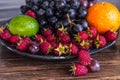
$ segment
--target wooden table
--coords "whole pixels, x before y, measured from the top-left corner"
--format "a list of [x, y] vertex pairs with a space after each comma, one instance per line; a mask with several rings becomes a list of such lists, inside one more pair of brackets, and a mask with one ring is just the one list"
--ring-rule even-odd
[[[28, 58], [18, 55], [8, 50], [2, 46], [0, 44], [0, 80], [94, 80], [92, 79], [99, 80], [97, 79], [104, 80], [120, 80], [120, 38], [118, 38], [116, 43], [111, 47], [103, 51], [96, 54], [92, 55], [93, 58], [98, 60], [100, 62], [101, 66], [101, 70], [99, 72], [95, 73], [88, 73], [87, 75], [83, 76], [76, 77], [71, 75], [71, 73], [69, 71], [69, 66], [73, 63], [77, 61], [77, 59], [66, 61], [44, 61]], [[108, 0], [106, 1], [110, 1], [117, 5], [119, 7], [120, 0]], [[14, 10], [16, 10], [15, 8]]]

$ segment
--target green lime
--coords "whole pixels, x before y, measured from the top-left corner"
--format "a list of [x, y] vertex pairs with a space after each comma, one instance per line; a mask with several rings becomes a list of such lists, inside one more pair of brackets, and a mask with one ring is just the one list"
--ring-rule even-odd
[[29, 16], [25, 15], [20, 15], [18, 16], [14, 16], [16, 17], [12, 18], [8, 25], [8, 27], [11, 33], [14, 35], [16, 34], [22, 36], [29, 36], [30, 37], [36, 34], [39, 30], [39, 24], [36, 19], [33, 18]]

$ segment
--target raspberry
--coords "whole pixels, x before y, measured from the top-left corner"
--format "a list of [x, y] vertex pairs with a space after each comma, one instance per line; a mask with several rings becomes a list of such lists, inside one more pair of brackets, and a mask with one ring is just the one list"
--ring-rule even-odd
[[49, 42], [53, 42], [55, 38], [53, 35], [48, 35], [50, 36], [46, 37], [46, 40]]
[[14, 44], [18, 43], [20, 40], [20, 36], [16, 35], [15, 35], [11, 37], [10, 40], [11, 43]]
[[77, 33], [79, 34], [74, 35], [75, 40], [79, 43], [80, 42], [83, 40], [88, 40], [89, 36], [87, 32], [83, 31], [79, 32]]
[[28, 48], [28, 44], [23, 40], [22, 40], [17, 44], [16, 48], [21, 51], [26, 51]]
[[86, 65], [90, 64], [91, 60], [91, 57], [89, 52], [85, 50], [80, 50], [78, 53], [78, 57], [80, 64], [85, 65]]
[[52, 35], [52, 30], [48, 28], [46, 29], [44, 29], [43, 33], [42, 33], [45, 38], [49, 36], [50, 35]]
[[61, 37], [65, 34], [67, 34], [67, 30], [66, 27], [65, 29], [63, 25], [61, 28], [57, 28], [59, 29], [55, 32], [57, 32], [57, 36], [60, 37]]
[[64, 43], [69, 43], [70, 41], [71, 40], [69, 35], [65, 34], [63, 34], [61, 38], [61, 42]]
[[107, 43], [105, 37], [101, 35], [98, 35], [95, 40], [94, 43], [95, 47], [98, 48], [103, 48], [106, 44]]
[[60, 42], [59, 45], [55, 48], [53, 49], [53, 53], [57, 56], [62, 56], [60, 55], [65, 54], [65, 46], [63, 46]]
[[39, 47], [41, 52], [42, 52], [42, 54], [46, 55], [47, 54], [51, 51], [51, 47], [50, 43], [46, 42], [48, 41], [43, 41], [45, 42], [40, 43]]
[[71, 43], [70, 46], [70, 51], [71, 55], [77, 55], [78, 53], [78, 48], [75, 44]]
[[114, 41], [117, 37], [117, 32], [108, 31], [103, 35], [105, 35], [106, 41], [110, 42]]
[[28, 10], [25, 14], [34, 18], [36, 18], [36, 14], [31, 10]]
[[73, 75], [78, 76], [86, 75], [88, 73], [88, 69], [84, 66], [78, 63], [75, 64], [70, 67], [73, 68], [69, 71], [72, 71]]
[[82, 50], [89, 50], [90, 48], [90, 44], [89, 40], [83, 40], [83, 41], [79, 43], [79, 49]]
[[95, 39], [98, 33], [96, 28], [94, 27], [88, 27], [88, 30], [87, 31], [90, 38], [91, 39]]
[[35, 36], [35, 40], [40, 43], [44, 41], [44, 39], [42, 35], [38, 34], [36, 35]]
[[6, 41], [9, 41], [12, 35], [11, 34], [8, 30], [4, 30], [6, 31], [3, 31], [0, 35], [1, 38]]
[[29, 45], [33, 44], [32, 43], [32, 40], [30, 38], [26, 36], [27, 37], [23, 37], [23, 39], [21, 40], [23, 40]]

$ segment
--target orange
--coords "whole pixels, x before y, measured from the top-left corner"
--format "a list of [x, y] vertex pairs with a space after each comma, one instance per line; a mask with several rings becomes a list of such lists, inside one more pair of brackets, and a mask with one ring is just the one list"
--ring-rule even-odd
[[108, 2], [99, 2], [97, 3], [88, 9], [88, 13], [86, 17], [87, 20], [90, 26], [94, 26], [97, 30], [98, 32], [102, 34], [109, 30], [113, 31], [117, 31], [119, 29], [120, 23], [120, 15], [119, 11], [116, 6]]

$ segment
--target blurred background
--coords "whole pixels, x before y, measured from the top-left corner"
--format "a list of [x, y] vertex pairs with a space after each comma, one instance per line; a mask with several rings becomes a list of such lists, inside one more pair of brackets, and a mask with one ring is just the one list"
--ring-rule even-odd
[[[0, 21], [3, 20], [5, 20], [16, 15], [21, 14], [19, 9], [21, 5], [24, 5], [25, 4], [25, 0], [0, 0]], [[114, 4], [120, 9], [120, 5], [116, 5], [116, 4], [120, 4], [120, 0], [97, 0], [98, 2], [101, 1], [106, 1], [110, 2]]]

